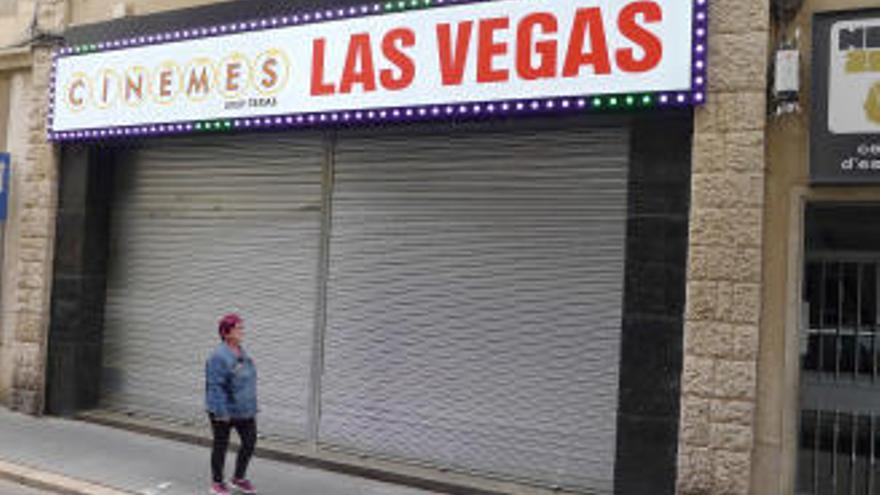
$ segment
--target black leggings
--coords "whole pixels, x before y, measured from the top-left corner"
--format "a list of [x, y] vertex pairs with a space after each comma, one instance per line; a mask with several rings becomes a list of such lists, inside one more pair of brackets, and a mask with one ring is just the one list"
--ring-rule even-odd
[[241, 446], [237, 455], [234, 479], [245, 479], [248, 465], [253, 454], [257, 439], [256, 428], [256, 422], [254, 418], [244, 419], [233, 419], [229, 421], [216, 421], [213, 415], [210, 416], [213, 435], [213, 444], [211, 460], [212, 478], [214, 482], [219, 483], [223, 482], [224, 465], [229, 443], [230, 431], [233, 427], [237, 432], [241, 441]]

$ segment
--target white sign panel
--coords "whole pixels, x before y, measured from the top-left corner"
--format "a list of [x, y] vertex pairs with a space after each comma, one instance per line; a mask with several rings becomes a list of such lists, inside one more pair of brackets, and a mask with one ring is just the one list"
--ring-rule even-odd
[[115, 128], [140, 125], [374, 109], [407, 108], [438, 104], [507, 101], [565, 96], [686, 92], [690, 101], [694, 80], [695, 48], [695, 6], [691, 1], [617, 0], [499, 0], [366, 16], [322, 17], [321, 22], [304, 23], [305, 19], [282, 18], [283, 26], [235, 33], [236, 25], [214, 27], [210, 36], [193, 40], [189, 32], [166, 34], [161, 44], [125, 48], [107, 42], [108, 51], [66, 55], [57, 58], [51, 132]]
[[829, 96], [828, 107], [829, 130], [835, 134], [867, 134], [880, 132], [880, 19], [857, 19], [838, 22], [832, 25], [831, 32], [829, 75]]

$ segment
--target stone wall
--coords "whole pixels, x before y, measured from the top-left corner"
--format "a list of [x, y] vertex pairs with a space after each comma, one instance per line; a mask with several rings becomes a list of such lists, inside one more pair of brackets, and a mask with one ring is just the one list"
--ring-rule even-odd
[[769, 0], [710, 0], [709, 103], [696, 111], [692, 168], [692, 191], [685, 340], [678, 478], [678, 493], [685, 495], [710, 494], [749, 494], [753, 452], [762, 273], [762, 228], [765, 164], [765, 98], [768, 49]]
[[[33, 414], [42, 413], [44, 405], [45, 366], [53, 252], [57, 197], [58, 162], [55, 149], [46, 139], [48, 100], [53, 46], [34, 45], [32, 49], [33, 63], [29, 84], [24, 90], [27, 112], [16, 112], [10, 118], [26, 120], [26, 141], [13, 158], [14, 200], [11, 205], [5, 264], [12, 272], [4, 280], [4, 330], [8, 349], [3, 354], [11, 362], [6, 401], [9, 408]], [[67, 0], [43, 0], [37, 13], [38, 25], [44, 31], [61, 32], [67, 19]]]

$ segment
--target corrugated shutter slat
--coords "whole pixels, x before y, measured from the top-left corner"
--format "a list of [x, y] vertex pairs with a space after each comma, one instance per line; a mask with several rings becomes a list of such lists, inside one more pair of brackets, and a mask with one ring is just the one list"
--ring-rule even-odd
[[539, 132], [443, 133], [432, 136], [340, 136], [336, 156], [320, 439], [325, 444], [387, 457], [549, 485], [562, 485], [610, 494], [613, 484], [626, 214], [628, 131], [617, 127]]
[[246, 320], [246, 347], [256, 360], [260, 379], [261, 433], [285, 439], [305, 439], [311, 354], [314, 326], [320, 227], [322, 139], [319, 134], [301, 133], [292, 136], [250, 135], [208, 140], [155, 141], [120, 162], [113, 215], [110, 268], [105, 325], [103, 405], [108, 408], [185, 422], [204, 422], [204, 360], [217, 343], [216, 322], [225, 311], [240, 311]]

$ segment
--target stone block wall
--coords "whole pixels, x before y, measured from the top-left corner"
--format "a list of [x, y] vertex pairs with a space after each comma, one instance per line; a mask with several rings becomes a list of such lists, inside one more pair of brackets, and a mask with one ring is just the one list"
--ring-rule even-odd
[[[24, 96], [27, 101], [23, 106], [30, 111], [14, 113], [10, 118], [27, 121], [21, 125], [27, 134], [13, 158], [13, 196], [15, 200], [11, 203], [5, 267], [13, 272], [5, 277], [3, 327], [6, 334], [4, 340], [8, 348], [3, 353], [3, 357], [11, 362], [11, 367], [2, 368], [12, 376], [4, 377], [7, 385], [5, 401], [11, 409], [39, 415], [44, 409], [45, 368], [55, 224], [57, 201], [58, 162], [55, 147], [47, 142], [46, 131], [53, 46], [35, 45], [32, 49], [33, 64], [30, 76], [30, 85], [24, 87]], [[36, 15], [40, 29], [46, 32], [61, 32], [67, 18], [67, 0], [43, 0]]]
[[765, 168], [766, 77], [769, 39], [769, 0], [710, 0], [709, 96], [707, 105], [695, 112], [692, 169], [692, 184], [685, 338], [679, 447], [678, 492], [683, 495], [747, 495], [750, 489], [756, 403], [758, 346], [761, 308], [763, 215]]

